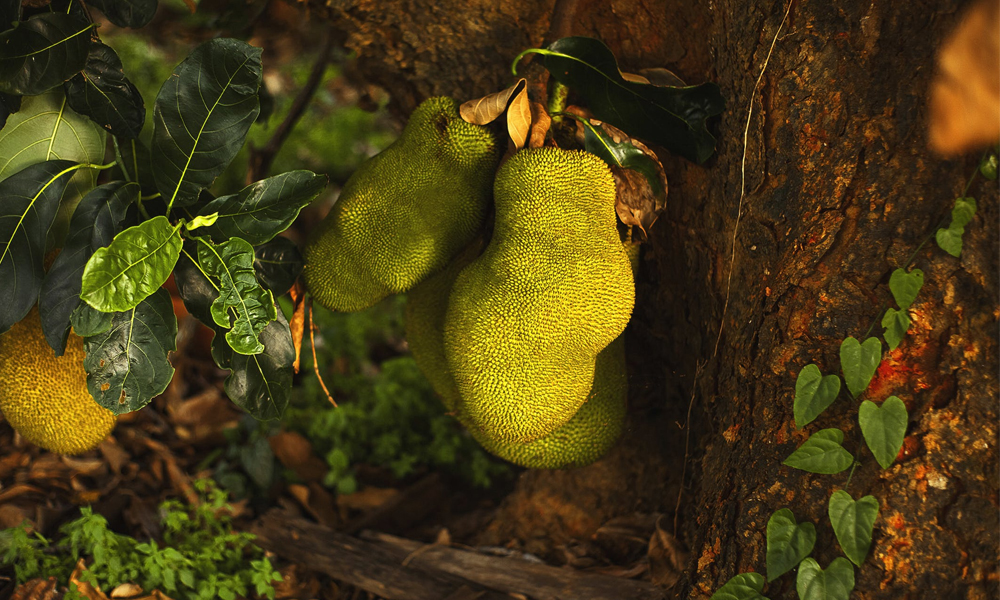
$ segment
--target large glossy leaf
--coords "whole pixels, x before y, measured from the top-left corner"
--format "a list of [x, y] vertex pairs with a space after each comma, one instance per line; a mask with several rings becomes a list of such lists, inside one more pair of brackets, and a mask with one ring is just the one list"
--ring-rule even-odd
[[174, 280], [181, 298], [188, 312], [204, 324], [219, 331], [219, 327], [214, 322], [211, 312], [211, 306], [219, 296], [218, 285], [212, 281], [197, 263], [197, 247], [195, 242], [187, 242], [174, 269]]
[[181, 63], [163, 85], [155, 101], [153, 116], [154, 130], [151, 148], [151, 158], [156, 167], [153, 173], [157, 188], [170, 207], [194, 204], [201, 192], [222, 172], [242, 146], [247, 133], [259, 111], [258, 91], [261, 79], [260, 50], [238, 40], [219, 38], [202, 44]]
[[879, 503], [873, 496], [867, 495], [856, 501], [845, 490], [837, 490], [831, 496], [828, 508], [828, 514], [836, 536], [844, 553], [854, 564], [861, 566], [870, 548], [874, 523], [878, 515], [879, 509]]
[[786, 508], [776, 511], [770, 518], [766, 527], [767, 545], [766, 554], [767, 576], [768, 581], [772, 581], [795, 567], [806, 557], [811, 553], [816, 541], [816, 533], [815, 526], [810, 522], [797, 523], [791, 510]]
[[854, 460], [853, 455], [841, 446], [844, 436], [842, 431], [834, 428], [820, 430], [815, 433], [803, 444], [790, 455], [783, 463], [788, 466], [809, 472], [823, 474], [833, 474], [841, 472], [850, 466]]
[[121, 172], [121, 176], [128, 181], [140, 183], [143, 196], [153, 195], [157, 193], [150, 161], [150, 152], [147, 146], [138, 139], [118, 140], [113, 138], [116, 153], [117, 167]]
[[862, 343], [853, 337], [848, 337], [842, 343], [840, 350], [841, 367], [844, 374], [844, 380], [851, 394], [856, 398], [867, 388], [881, 361], [882, 344], [876, 337], [869, 337]]
[[66, 83], [65, 88], [69, 105], [78, 113], [88, 116], [95, 122], [116, 136], [127, 139], [137, 138], [143, 126], [145, 118], [145, 108], [139, 91], [125, 75], [121, 61], [113, 49], [104, 44], [95, 42], [91, 47], [85, 68]]
[[182, 242], [179, 230], [181, 225], [173, 226], [162, 214], [118, 233], [109, 246], [95, 250], [85, 267], [82, 280], [81, 299], [96, 309], [105, 312], [117, 312], [130, 310], [145, 298], [160, 288], [167, 279], [177, 261]]
[[283, 237], [278, 237], [267, 243], [259, 246], [254, 249], [255, 256], [254, 267], [258, 279], [263, 287], [267, 288], [276, 296], [280, 296], [289, 290], [303, 270], [304, 261], [296, 245], [288, 239]]
[[252, 246], [242, 239], [235, 238], [222, 244], [215, 245], [200, 239], [198, 249], [198, 263], [205, 273], [219, 281], [219, 297], [215, 299], [210, 308], [215, 325], [230, 330], [225, 334], [226, 340], [236, 353], [247, 355], [257, 354], [265, 350], [258, 335], [277, 316], [272, 293], [261, 287], [255, 276], [253, 268], [254, 254]]
[[70, 326], [70, 317], [79, 304], [83, 270], [89, 258], [96, 249], [107, 246], [119, 232], [128, 207], [139, 195], [138, 184], [116, 181], [97, 187], [85, 196], [75, 210], [70, 225], [70, 233], [64, 246], [46, 273], [39, 296], [39, 310], [43, 332], [49, 344], [59, 357], [63, 354]]
[[706, 119], [722, 113], [726, 104], [717, 85], [710, 83], [686, 87], [663, 87], [627, 81], [623, 78], [613, 53], [599, 40], [586, 37], [569, 37], [558, 40], [545, 49], [532, 49], [524, 52], [542, 54], [545, 67], [561, 83], [571, 88], [584, 99], [585, 104], [597, 118], [616, 126], [629, 134], [658, 144], [699, 164], [708, 159], [714, 151], [715, 140], [705, 127]]
[[84, 68], [87, 58], [87, 50], [91, 42], [90, 30], [95, 26], [68, 14], [52, 12], [36, 15], [24, 21], [20, 21], [17, 26], [0, 34], [0, 91], [11, 94], [24, 95], [37, 95], [61, 84]]
[[68, 161], [48, 161], [30, 166], [0, 182], [0, 283], [0, 334], [23, 318], [36, 302], [44, 274], [43, 258], [45, 253], [46, 235], [57, 213], [59, 201], [76, 165]]
[[800, 371], [796, 381], [795, 394], [793, 406], [794, 419], [797, 427], [801, 428], [811, 422], [823, 412], [836, 398], [839, 393], [841, 385], [840, 377], [833, 375], [823, 376], [816, 364], [809, 364]]
[[254, 355], [235, 354], [222, 336], [217, 333], [212, 345], [212, 354], [218, 367], [232, 370], [223, 385], [229, 398], [257, 419], [265, 420], [280, 417], [287, 405], [293, 377], [292, 365], [295, 358], [295, 350], [288, 324], [282, 312], [278, 309], [276, 320], [270, 322], [260, 335], [260, 339], [264, 346], [264, 351]]
[[764, 584], [764, 579], [760, 574], [753, 572], [739, 574], [733, 577], [711, 596], [710, 600], [769, 600], [761, 594]]
[[887, 469], [895, 460], [902, 446], [904, 440], [908, 422], [908, 412], [904, 402], [896, 396], [891, 396], [882, 403], [881, 407], [870, 401], [864, 401], [859, 408], [859, 423], [866, 442], [876, 459], [883, 469]]
[[167, 355], [176, 348], [177, 324], [170, 295], [163, 287], [141, 301], [131, 310], [113, 313], [111, 329], [97, 335], [84, 338], [85, 357], [84, 368], [88, 374], [87, 383], [89, 391], [98, 403], [117, 414], [138, 410], [149, 403], [151, 399], [165, 390], [174, 372]]
[[805, 559], [800, 566], [796, 581], [796, 590], [800, 600], [848, 600], [855, 583], [853, 565], [846, 559], [838, 556], [828, 567], [826, 571], [820, 568], [818, 562], [811, 558]]
[[205, 229], [216, 243], [221, 243], [238, 236], [255, 246], [269, 241], [290, 226], [302, 208], [311, 202], [325, 187], [327, 178], [304, 170], [288, 172], [253, 183], [236, 194], [216, 198], [201, 208], [198, 212], [203, 215], [218, 213], [217, 222]]
[[71, 324], [76, 334], [84, 338], [94, 336], [109, 330], [112, 326], [114, 313], [105, 313], [92, 308], [87, 303], [79, 302], [71, 317]]
[[155, 14], [158, 4], [157, 0], [88, 0], [88, 4], [101, 10], [110, 22], [120, 27], [135, 28], [141, 28], [150, 22]]

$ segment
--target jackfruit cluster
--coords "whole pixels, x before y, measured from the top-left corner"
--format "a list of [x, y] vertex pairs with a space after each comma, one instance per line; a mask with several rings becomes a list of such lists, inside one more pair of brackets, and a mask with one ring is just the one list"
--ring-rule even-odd
[[97, 446], [113, 429], [117, 418], [111, 411], [97, 404], [88, 391], [83, 363], [85, 356], [82, 338], [70, 332], [64, 355], [56, 357], [44, 337], [37, 308], [33, 308], [25, 317], [0, 337], [0, 412], [13, 428], [29, 441], [52, 452], [69, 455], [80, 454]]
[[453, 256], [479, 233], [489, 208], [493, 176], [504, 149], [491, 129], [462, 121], [455, 99], [441, 97], [425, 100], [413, 113], [398, 140], [362, 165], [347, 182], [330, 213], [313, 232], [304, 249], [304, 282], [316, 301], [333, 311], [357, 311], [371, 306], [387, 296], [406, 291], [447, 264]]

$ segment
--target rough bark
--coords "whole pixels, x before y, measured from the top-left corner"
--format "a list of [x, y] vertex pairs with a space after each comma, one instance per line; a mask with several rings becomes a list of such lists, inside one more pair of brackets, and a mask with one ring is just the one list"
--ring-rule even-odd
[[[816, 476], [781, 466], [781, 461], [815, 429], [841, 426], [849, 449], [860, 448], [855, 405], [842, 399], [805, 431], [795, 429], [791, 408], [796, 372], [813, 361], [826, 373], [839, 372], [838, 345], [847, 336], [863, 337], [890, 297], [886, 283], [945, 217], [975, 166], [976, 159], [944, 161], [926, 150], [926, 95], [936, 46], [955, 23], [963, 2], [909, 3], [794, 1], [754, 101], [745, 159], [743, 141], [751, 92], [787, 5], [783, 2], [726, 0], [710, 3], [669, 3], [664, 0], [579, 1], [571, 33], [603, 38], [627, 70], [667, 66], [689, 81], [717, 80], [731, 103], [718, 126], [718, 156], [702, 168], [663, 154], [671, 188], [667, 211], [654, 228], [646, 253], [629, 343], [632, 390], [631, 430], [608, 460], [578, 471], [526, 473], [485, 538], [517, 537], [526, 547], [592, 535], [605, 520], [637, 511], [673, 513], [684, 455], [684, 421], [692, 401], [691, 449], [679, 522], [693, 555], [687, 579], [676, 591], [680, 597], [706, 597], [737, 572], [764, 569], [764, 524], [782, 506], [818, 524], [817, 558], [824, 567], [839, 553], [825, 513], [829, 494], [846, 484], [846, 476]], [[914, 325], [900, 348], [887, 354], [866, 398], [901, 397], [910, 411], [906, 456], [884, 472], [866, 451], [848, 489], [855, 497], [872, 493], [881, 503], [872, 552], [857, 573], [856, 598], [984, 598], [997, 596], [998, 511], [997, 402], [998, 212], [996, 186], [972, 187], [981, 209], [967, 230], [962, 257], [953, 259], [929, 242], [913, 262], [926, 273], [926, 283], [910, 313]], [[509, 85], [509, 61], [522, 49], [544, 43], [554, 2], [462, 0], [331, 0], [319, 7], [347, 47], [358, 52], [359, 73], [389, 90], [401, 114], [428, 95], [447, 94], [466, 100]], [[792, 574], [768, 587], [771, 599], [795, 597]]]

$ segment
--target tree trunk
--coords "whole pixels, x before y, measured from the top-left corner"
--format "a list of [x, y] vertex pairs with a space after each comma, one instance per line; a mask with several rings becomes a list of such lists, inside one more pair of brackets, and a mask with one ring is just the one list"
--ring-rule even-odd
[[[855, 498], [872, 493], [881, 506], [871, 553], [856, 573], [855, 598], [985, 598], [997, 596], [998, 511], [997, 406], [998, 215], [996, 186], [978, 183], [968, 192], [979, 200], [979, 211], [967, 230], [962, 257], [953, 259], [927, 240], [947, 215], [978, 160], [941, 160], [926, 149], [926, 98], [937, 46], [956, 23], [964, 2], [911, 3], [795, 0], [780, 30], [786, 3], [753, 0], [677, 3], [660, 0], [560, 1], [560, 9], [576, 7], [575, 18], [552, 21], [554, 2], [463, 0], [328, 0], [319, 10], [345, 47], [357, 51], [360, 75], [388, 89], [401, 115], [429, 95], [448, 94], [465, 101], [510, 85], [509, 62], [521, 51], [565, 34], [598, 36], [618, 55], [623, 71], [666, 66], [691, 83], [716, 80], [730, 103], [718, 126], [718, 155], [702, 167], [662, 153], [671, 187], [667, 211], [653, 228], [645, 253], [629, 341], [631, 378], [630, 430], [610, 457], [584, 470], [526, 472], [482, 541], [518, 539], [527, 550], [546, 552], [557, 541], [590, 537], [606, 520], [638, 511], [673, 514], [681, 484], [686, 485], [676, 522], [692, 553], [686, 579], [673, 590], [681, 597], [706, 597], [737, 573], [765, 568], [765, 525], [773, 511], [785, 507], [817, 525], [818, 539], [813, 555], [824, 567], [840, 553], [826, 515], [829, 495], [847, 485], [847, 475], [813, 475], [782, 466], [784, 458], [818, 428], [840, 427], [861, 461], [847, 489]], [[898, 350], [884, 352], [882, 365], [864, 398], [880, 401], [894, 394], [906, 402], [910, 417], [904, 456], [882, 471], [860, 440], [856, 403], [841, 399], [805, 430], [795, 428], [791, 409], [797, 372], [813, 361], [826, 373], [839, 373], [838, 345], [848, 336], [880, 335], [881, 308], [894, 305], [887, 285], [890, 274], [913, 256], [926, 281], [909, 314], [914, 323]], [[771, 599], [795, 597], [794, 575], [787, 575], [767, 587]], [[772, 55], [751, 103], [757, 78], [777, 34]]]

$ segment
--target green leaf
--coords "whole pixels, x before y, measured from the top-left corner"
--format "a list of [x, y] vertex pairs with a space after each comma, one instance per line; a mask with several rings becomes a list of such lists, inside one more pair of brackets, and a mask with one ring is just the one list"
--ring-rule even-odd
[[833, 474], [841, 472], [850, 466], [855, 458], [845, 449], [841, 445], [844, 435], [841, 430], [834, 428], [820, 430], [815, 433], [786, 459], [782, 464], [809, 472], [821, 474]]
[[561, 83], [571, 88], [583, 98], [585, 104], [597, 118], [621, 129], [627, 133], [660, 145], [697, 163], [702, 163], [714, 153], [715, 140], [706, 127], [706, 119], [722, 113], [726, 104], [717, 85], [710, 83], [685, 87], [660, 87], [648, 84], [628, 82], [622, 76], [613, 53], [601, 41], [587, 37], [568, 37], [555, 41], [546, 49], [527, 49], [521, 56], [532, 53], [542, 54], [545, 68]]
[[770, 518], [767, 525], [767, 548], [766, 553], [767, 575], [768, 581], [772, 581], [792, 569], [811, 553], [816, 541], [816, 535], [815, 526], [810, 522], [797, 523], [791, 510], [786, 508], [776, 511]]
[[822, 570], [817, 562], [811, 558], [805, 559], [800, 565], [796, 582], [796, 589], [800, 600], [847, 600], [855, 584], [853, 565], [846, 559], [838, 556], [828, 567], [826, 571]]
[[[222, 244], [215, 245], [200, 239], [198, 250], [198, 262], [206, 274], [219, 280], [219, 295], [209, 308], [215, 325], [231, 330], [226, 333], [226, 340], [236, 353], [248, 355], [261, 353], [264, 349], [258, 334], [277, 316], [272, 293], [262, 288], [256, 278], [253, 270], [254, 252], [250, 244], [238, 237]], [[231, 320], [231, 311], [235, 314], [235, 320]]]
[[839, 543], [844, 553], [854, 564], [861, 566], [870, 548], [874, 523], [878, 515], [879, 509], [878, 501], [871, 495], [864, 496], [859, 500], [855, 501], [850, 494], [842, 490], [837, 490], [831, 496], [828, 509], [829, 517]]
[[818, 366], [814, 364], [810, 364], [802, 369], [797, 377], [793, 407], [794, 418], [797, 427], [801, 428], [811, 422], [823, 412], [836, 398], [839, 393], [841, 385], [840, 377], [833, 375], [822, 376]]
[[749, 572], [736, 575], [732, 578], [711, 596], [710, 600], [769, 600], [761, 594], [764, 584], [764, 579], [761, 575], [754, 572]]
[[177, 286], [179, 294], [187, 310], [197, 319], [207, 326], [217, 329], [211, 314], [211, 306], [219, 296], [218, 286], [214, 284], [198, 264], [192, 260], [193, 254], [196, 254], [195, 243], [187, 242], [174, 270], [174, 280]]
[[112, 314], [112, 328], [100, 334], [84, 338], [85, 357], [84, 368], [88, 374], [87, 380], [88, 390], [98, 403], [117, 414], [138, 410], [149, 403], [151, 399], [164, 391], [171, 380], [174, 370], [168, 359], [168, 353], [176, 348], [177, 325], [170, 294], [162, 288], [140, 301], [133, 309]]
[[109, 330], [111, 328], [113, 320], [113, 313], [106, 313], [98, 311], [87, 304], [82, 302], [77, 305], [71, 316], [71, 324], [76, 334], [84, 338], [94, 336]]
[[68, 103], [78, 113], [88, 116], [96, 123], [120, 138], [127, 139], [137, 138], [143, 126], [146, 114], [143, 100], [136, 86], [125, 76], [121, 60], [112, 48], [98, 41], [91, 45], [85, 68], [67, 82], [65, 87]]
[[95, 250], [85, 267], [82, 280], [81, 299], [96, 309], [105, 312], [118, 312], [130, 310], [145, 298], [160, 288], [170, 275], [177, 261], [183, 243], [179, 232], [181, 225], [172, 226], [162, 214], [117, 234], [109, 246]]
[[259, 111], [258, 92], [261, 80], [260, 49], [234, 39], [218, 38], [204, 43], [192, 52], [174, 71], [164, 84], [155, 101], [153, 114], [154, 130], [151, 147], [151, 160], [157, 167], [153, 172], [155, 183], [168, 207], [189, 205], [197, 201], [199, 195], [226, 167], [242, 146], [248, 131]]
[[865, 401], [859, 408], [859, 421], [864, 438], [876, 459], [883, 469], [889, 468], [898, 455], [903, 443], [908, 422], [908, 413], [904, 402], [895, 396], [890, 396], [880, 407], [871, 401]]
[[657, 163], [637, 147], [627, 141], [616, 142], [604, 131], [596, 127], [587, 119], [579, 118], [579, 122], [584, 126], [584, 138], [585, 150], [599, 156], [610, 166], [634, 170], [645, 177], [654, 195], [658, 197], [665, 195], [665, 188], [661, 179]]
[[270, 322], [260, 335], [260, 340], [264, 346], [264, 351], [255, 355], [236, 354], [218, 333], [212, 343], [212, 354], [218, 367], [232, 371], [223, 384], [226, 394], [232, 401], [259, 420], [279, 418], [287, 406], [292, 383], [295, 350], [288, 324], [282, 312], [276, 311], [277, 319]]
[[119, 231], [127, 209], [140, 193], [138, 184], [116, 181], [97, 187], [86, 195], [75, 210], [70, 225], [70, 234], [64, 246], [45, 275], [39, 296], [39, 310], [42, 328], [48, 342], [58, 357], [63, 354], [70, 326], [70, 317], [79, 304], [83, 270], [94, 250], [108, 245]]
[[936, 242], [940, 248], [956, 258], [960, 255], [962, 247], [962, 237], [964, 232], [964, 228], [950, 229], [939, 228], [935, 235]]
[[881, 324], [885, 328], [884, 337], [891, 350], [895, 350], [899, 346], [911, 323], [910, 319], [905, 311], [888, 308], [882, 320]]
[[30, 166], [0, 182], [0, 268], [0, 333], [4, 332], [24, 317], [36, 302], [44, 275], [43, 259], [46, 245], [46, 235], [57, 213], [59, 201], [77, 165], [68, 161], [47, 161]]
[[991, 152], [985, 157], [984, 157], [979, 166], [979, 172], [984, 178], [990, 181], [995, 181], [998, 177], [998, 171], [1000, 171], [1000, 161], [996, 152]]
[[900, 309], [904, 310], [908, 309], [916, 298], [924, 282], [924, 273], [919, 269], [915, 269], [909, 273], [902, 269], [895, 269], [890, 278], [889, 286], [895, 300]]
[[285, 173], [253, 183], [236, 194], [215, 198], [198, 211], [202, 214], [218, 212], [219, 218], [208, 232], [217, 244], [235, 237], [241, 238], [253, 245], [259, 245], [269, 241], [289, 227], [304, 206], [308, 205], [325, 187], [328, 178], [303, 170]]
[[157, 0], [88, 0], [87, 5], [98, 8], [106, 16], [108, 20], [118, 27], [131, 28], [140, 28], [148, 24], [155, 14], [158, 4]]
[[218, 219], [218, 213], [213, 213], [204, 216], [198, 215], [185, 224], [185, 230], [192, 231], [201, 228], [213, 225]]
[[304, 261], [296, 245], [285, 237], [278, 237], [267, 243], [254, 248], [255, 256], [254, 267], [257, 277], [262, 286], [270, 290], [274, 296], [281, 296], [289, 290], [303, 270]]
[[975, 214], [977, 207], [975, 199], [971, 197], [961, 197], [956, 199], [954, 208], [952, 210], [952, 220], [949, 229], [963, 229], [971, 221]]
[[881, 361], [881, 343], [876, 337], [869, 337], [861, 344], [854, 337], [849, 337], [843, 341], [840, 350], [841, 365], [847, 387], [856, 399], [867, 387], [875, 373], [878, 366]]
[[17, 26], [0, 34], [0, 92], [18, 95], [37, 95], [63, 83], [84, 68], [91, 41], [89, 31], [95, 26], [68, 14], [53, 12], [46, 12], [19, 22]]
[[121, 171], [121, 176], [128, 181], [140, 183], [143, 196], [149, 196], [157, 193], [150, 163], [150, 152], [147, 146], [137, 139], [125, 140], [120, 141], [113, 137], [117, 163], [115, 168]]

